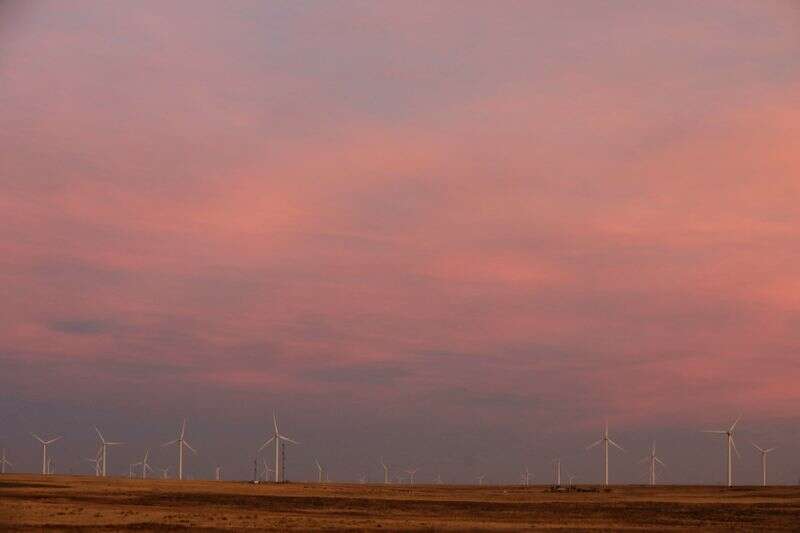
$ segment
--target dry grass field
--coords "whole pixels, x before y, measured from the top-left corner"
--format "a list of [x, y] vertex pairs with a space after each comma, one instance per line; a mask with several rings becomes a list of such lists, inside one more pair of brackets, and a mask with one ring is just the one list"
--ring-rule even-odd
[[800, 488], [792, 487], [722, 489], [717, 487], [615, 487], [606, 492], [551, 493], [546, 487], [493, 487], [318, 484], [254, 485], [236, 482], [107, 479], [72, 476], [7, 475], [0, 477], [0, 531], [39, 530], [45, 528], [60, 530], [173, 530], [182, 529], [231, 530], [454, 530], [587, 529], [625, 530], [796, 530], [800, 529]]

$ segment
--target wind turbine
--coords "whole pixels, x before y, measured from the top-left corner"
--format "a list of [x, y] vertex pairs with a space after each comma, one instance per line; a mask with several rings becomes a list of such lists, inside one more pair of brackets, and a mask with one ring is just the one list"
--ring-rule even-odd
[[728, 430], [708, 430], [702, 431], [706, 433], [720, 434], [726, 436], [726, 446], [727, 454], [726, 458], [727, 462], [727, 486], [730, 487], [733, 485], [732, 472], [732, 453], [731, 455], [732, 448], [736, 453], [740, 458], [740, 456], [735, 444], [733, 437], [734, 430], [741, 417], [739, 417]]
[[101, 449], [99, 449], [94, 459], [86, 458], [83, 460], [94, 464], [95, 472], [95, 476], [98, 477], [100, 476], [101, 460]]
[[259, 452], [272, 442], [274, 441], [275, 445], [275, 482], [286, 481], [281, 479], [280, 456], [280, 448], [281, 440], [295, 444], [299, 444], [299, 443], [286, 436], [280, 434], [275, 413], [273, 411], [274, 432], [273, 436], [268, 440], [259, 448]]
[[603, 444], [604, 454], [604, 486], [608, 486], [609, 474], [609, 462], [608, 445], [611, 444], [623, 452], [626, 451], [609, 437], [608, 424], [606, 420], [601, 438], [601, 439], [586, 447], [586, 451], [600, 444]]
[[59, 436], [55, 437], [49, 440], [44, 440], [36, 434], [31, 435], [38, 440], [43, 446], [42, 471], [42, 475], [47, 475], [48, 473], [47, 448], [47, 446], [57, 441], [63, 437]]
[[766, 449], [763, 449], [754, 443], [751, 444], [759, 451], [761, 455], [762, 469], [762, 486], [767, 486], [767, 454], [775, 450], [775, 447]]
[[266, 459], [263, 459], [264, 469], [264, 479], [267, 483], [270, 479], [270, 473], [274, 473], [274, 470], [267, 464]]
[[165, 468], [162, 468], [164, 469], [158, 468], [158, 469], [162, 474], [162, 479], [168, 479], [168, 473], [169, 467]]
[[3, 448], [2, 453], [2, 458], [0, 458], [0, 474], [5, 474], [6, 472], [6, 466], [13, 466], [13, 464], [7, 460], [6, 455], [6, 450], [7, 449]]
[[481, 475], [476, 476], [477, 482], [478, 480], [478, 485], [483, 485], [483, 481], [485, 477], [483, 474]]
[[418, 468], [410, 470], [408, 470], [404, 471], [409, 475], [409, 482], [412, 486], [414, 483], [414, 477], [417, 472], [420, 469]]
[[217, 466], [215, 470], [215, 479], [216, 481], [220, 481], [222, 480], [221, 473], [222, 470], [220, 466]]
[[184, 446], [191, 450], [196, 456], [197, 452], [185, 439], [186, 420], [184, 418], [182, 425], [179, 437], [172, 441], [162, 444], [162, 446], [166, 446], [174, 444], [178, 444], [179, 451], [178, 474], [178, 479], [181, 480], [183, 479], [183, 474], [182, 470], [183, 464], [183, 448]]
[[558, 458], [553, 460], [554, 470], [554, 479], [556, 488], [561, 486], [561, 460]]
[[529, 486], [530, 484], [531, 473], [528, 467], [526, 466], [523, 472], [522, 477], [524, 486]]
[[568, 473], [568, 487], [573, 487], [573, 481], [577, 476], [576, 474], [572, 474]]
[[381, 465], [384, 470], [384, 484], [388, 484], [390, 483], [389, 474], [389, 466], [385, 464], [382, 457], [381, 457], [380, 461]]
[[102, 476], [106, 478], [107, 472], [107, 447], [111, 446], [123, 444], [122, 442], [109, 442], [105, 440], [102, 434], [96, 426], [94, 427], [100, 439], [102, 447]]
[[149, 457], [150, 449], [147, 449], [146, 453], [141, 463], [142, 467], [142, 479], [146, 479], [147, 472], [148, 470], [152, 472], [153, 472], [153, 470], [150, 466], [148, 461]]
[[439, 475], [438, 473], [435, 479], [435, 483], [438, 485], [442, 485], [443, 483], [440, 473]]
[[315, 463], [318, 470], [318, 483], [322, 483], [323, 479], [323, 468], [320, 464], [316, 458], [315, 459]]
[[641, 461], [649, 461], [649, 484], [653, 487], [656, 483], [656, 463], [657, 463], [666, 468], [666, 464], [656, 455], [656, 445], [654, 440], [648, 455]]

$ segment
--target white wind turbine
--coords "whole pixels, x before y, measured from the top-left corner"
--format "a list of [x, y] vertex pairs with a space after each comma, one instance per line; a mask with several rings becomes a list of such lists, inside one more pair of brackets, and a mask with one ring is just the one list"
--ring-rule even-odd
[[418, 472], [419, 468], [408, 470], [404, 471], [409, 475], [409, 482], [412, 486], [414, 483], [414, 478], [416, 473]]
[[530, 485], [531, 473], [528, 467], [526, 466], [523, 472], [522, 477], [524, 486], [528, 486]]
[[608, 486], [609, 474], [609, 460], [608, 445], [610, 444], [624, 452], [624, 449], [609, 437], [608, 423], [606, 420], [601, 438], [597, 441], [586, 447], [586, 451], [602, 443], [604, 452], [604, 486]]
[[733, 485], [732, 470], [732, 449], [740, 457], [738, 450], [736, 447], [733, 437], [735, 427], [738, 423], [741, 417], [739, 417], [728, 430], [708, 430], [702, 431], [706, 433], [720, 434], [726, 436], [726, 447], [727, 453], [726, 457], [727, 465], [727, 486], [730, 487]]
[[554, 480], [556, 488], [561, 486], [561, 460], [557, 458], [553, 460], [554, 470]]
[[380, 458], [380, 463], [384, 471], [384, 484], [388, 484], [390, 483], [389, 472], [389, 466], [384, 463], [383, 458]]
[[94, 459], [86, 458], [83, 460], [94, 464], [95, 472], [95, 477], [99, 477], [101, 473], [101, 466], [102, 448], [98, 449], [98, 450]]
[[656, 465], [657, 463], [666, 468], [666, 464], [656, 455], [656, 445], [654, 440], [648, 455], [641, 461], [649, 461], [649, 484], [653, 487], [656, 483]]
[[576, 480], [577, 475], [568, 473], [568, 487], [573, 487], [573, 482], [575, 478]]
[[217, 481], [221, 481], [222, 479], [222, 468], [219, 466], [218, 465], [215, 469], [215, 480]]
[[147, 449], [146, 453], [141, 463], [142, 467], [142, 479], [146, 479], [146, 477], [148, 470], [153, 473], [153, 469], [150, 467], [149, 462], [148, 463], [149, 457], [150, 449]]
[[280, 448], [281, 440], [295, 444], [300, 444], [289, 437], [280, 434], [275, 413], [273, 411], [274, 432], [273, 436], [268, 440], [259, 448], [259, 452], [272, 442], [274, 441], [275, 445], [275, 483], [286, 481], [281, 479], [280, 456]]
[[120, 442], [109, 442], [105, 440], [102, 434], [99, 429], [95, 426], [94, 428], [98, 435], [100, 439], [102, 448], [102, 476], [106, 478], [107, 472], [107, 448], [110, 446], [120, 445], [124, 443]]
[[264, 469], [264, 480], [265, 482], [269, 482], [271, 473], [274, 473], [274, 471], [268, 464], [266, 460], [267, 459], [263, 459]]
[[762, 486], [767, 486], [767, 454], [777, 449], [774, 447], [766, 449], [763, 449], [754, 443], [751, 444], [759, 451], [761, 455], [762, 471]]
[[63, 437], [58, 436], [48, 440], [45, 440], [35, 434], [31, 435], [38, 440], [43, 446], [42, 471], [42, 475], [46, 475], [50, 472], [48, 470], [47, 451], [47, 446], [57, 441]]
[[437, 485], [441, 485], [444, 483], [440, 474], [437, 474], [436, 478], [435, 477], [435, 482]]
[[177, 444], [179, 449], [178, 474], [178, 479], [183, 480], [183, 447], [186, 447], [196, 455], [197, 451], [187, 442], [185, 438], [186, 421], [184, 418], [180, 433], [178, 438], [161, 445], [166, 446], [174, 444]]
[[5, 474], [6, 472], [6, 466], [13, 466], [13, 464], [7, 460], [6, 454], [6, 450], [4, 447], [2, 450], [2, 458], [0, 458], [0, 474]]
[[165, 468], [158, 468], [158, 469], [162, 474], [162, 479], [168, 479], [168, 473], [169, 467]]
[[476, 476], [477, 482], [478, 480], [478, 485], [483, 485], [484, 477], [485, 479], [485, 474], [480, 475]]
[[316, 458], [315, 459], [315, 463], [318, 470], [318, 483], [322, 483], [323, 481], [323, 468], [320, 464]]

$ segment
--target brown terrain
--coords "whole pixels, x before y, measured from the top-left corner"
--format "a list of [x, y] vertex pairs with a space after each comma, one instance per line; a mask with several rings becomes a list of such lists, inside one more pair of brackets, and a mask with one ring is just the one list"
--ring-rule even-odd
[[47, 527], [58, 530], [173, 530], [182, 529], [233, 530], [480, 530], [562, 529], [649, 530], [800, 530], [800, 487], [747, 487], [728, 489], [718, 487], [666, 486], [653, 488], [637, 486], [614, 487], [606, 492], [583, 486], [586, 492], [552, 492], [541, 486], [526, 487], [516, 486], [484, 487], [473, 486], [316, 484], [254, 485], [242, 482], [107, 479], [75, 476], [7, 475], [0, 477], [0, 531], [40, 530]]

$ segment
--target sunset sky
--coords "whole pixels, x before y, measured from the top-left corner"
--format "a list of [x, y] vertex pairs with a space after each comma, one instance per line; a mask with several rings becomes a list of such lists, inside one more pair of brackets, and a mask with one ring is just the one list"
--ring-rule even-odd
[[[378, 479], [380, 456], [399, 468], [421, 467], [418, 479], [469, 482], [482, 473], [492, 482], [516, 482], [526, 464], [546, 483], [554, 456], [586, 483], [600, 480], [601, 452], [583, 448], [598, 438], [604, 417], [626, 453], [612, 453], [612, 482], [641, 482], [646, 470], [636, 462], [656, 438], [669, 482], [716, 483], [723, 479], [723, 441], [699, 430], [726, 428], [741, 414], [736, 480], [755, 483], [761, 468], [750, 441], [781, 448], [770, 457], [774, 481], [795, 483], [800, 470], [800, 207], [800, 4], [793, 0], [554, 1], [289, 1], [169, 2], [12, 1], [0, 3], [0, 444], [19, 470], [37, 470], [41, 452], [29, 432], [65, 435], [52, 450], [61, 471], [87, 472], [94, 449], [93, 424], [127, 445], [113, 450], [109, 466], [117, 474], [173, 436], [186, 416], [189, 440], [201, 454], [188, 460], [191, 475], [210, 478], [217, 463], [232, 477], [247, 477], [276, 410], [283, 430], [302, 444], [286, 451], [289, 479], [311, 479], [315, 456], [330, 469], [332, 480]], [[154, 465], [174, 464], [174, 449], [158, 448]]]

